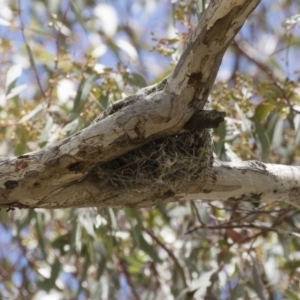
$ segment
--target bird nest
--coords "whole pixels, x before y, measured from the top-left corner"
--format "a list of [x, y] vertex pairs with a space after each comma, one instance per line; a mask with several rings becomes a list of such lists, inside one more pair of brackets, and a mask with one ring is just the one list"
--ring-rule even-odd
[[191, 132], [166, 138], [159, 139], [154, 141], [103, 164], [97, 167], [95, 171], [98, 177], [103, 184], [110, 183], [117, 186], [140, 186], [151, 185], [160, 182], [171, 184], [177, 181], [189, 180], [193, 178], [198, 177], [202, 170], [210, 165], [212, 161], [211, 142], [210, 131], [206, 129], [198, 132]]

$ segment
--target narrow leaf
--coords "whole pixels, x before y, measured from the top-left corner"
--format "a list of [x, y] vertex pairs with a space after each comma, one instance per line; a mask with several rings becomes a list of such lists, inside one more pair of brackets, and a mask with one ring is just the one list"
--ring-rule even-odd
[[34, 117], [43, 110], [47, 107], [47, 104], [44, 102], [38, 105], [31, 111], [26, 115], [22, 117], [20, 121], [17, 123], [20, 124], [24, 123], [28, 121]]
[[78, 88], [77, 93], [75, 98], [74, 103], [73, 109], [71, 115], [71, 121], [78, 117], [79, 115], [82, 111], [87, 99], [90, 92], [90, 90], [95, 80], [97, 79], [98, 75], [94, 74], [85, 79], [82, 79], [82, 80]]
[[8, 71], [6, 77], [6, 82], [5, 86], [6, 94], [7, 96], [10, 92], [10, 91], [14, 86], [17, 80], [22, 74], [22, 66], [19, 64], [15, 64], [17, 65], [13, 65]]
[[255, 120], [255, 125], [256, 133], [258, 137], [261, 147], [261, 149], [262, 161], [267, 162], [270, 154], [270, 142], [267, 134], [266, 131], [260, 123], [259, 121]]

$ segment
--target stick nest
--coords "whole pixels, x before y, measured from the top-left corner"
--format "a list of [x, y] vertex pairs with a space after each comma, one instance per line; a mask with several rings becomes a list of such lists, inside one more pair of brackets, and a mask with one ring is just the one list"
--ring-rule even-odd
[[210, 166], [212, 162], [211, 138], [209, 130], [203, 130], [198, 132], [192, 132], [156, 140], [103, 164], [96, 167], [95, 172], [103, 184], [110, 183], [117, 186], [140, 186], [151, 185], [160, 182], [171, 184], [178, 180], [183, 181], [198, 177], [202, 170]]

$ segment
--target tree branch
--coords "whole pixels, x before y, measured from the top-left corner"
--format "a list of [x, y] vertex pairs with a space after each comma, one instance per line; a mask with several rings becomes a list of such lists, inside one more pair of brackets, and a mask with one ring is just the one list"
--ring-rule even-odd
[[115, 207], [146, 206], [155, 204], [161, 201], [172, 201], [183, 197], [180, 192], [164, 183], [158, 183], [156, 188], [150, 191], [146, 189], [124, 191], [109, 185], [104, 186], [90, 172], [95, 166], [115, 158], [154, 140], [186, 132], [185, 125], [190, 131], [189, 120], [199, 120], [199, 113], [204, 107], [213, 84], [223, 56], [229, 44], [243, 24], [247, 17], [261, 0], [213, 0], [210, 4], [200, 21], [189, 43], [172, 75], [162, 84], [146, 88], [114, 105], [114, 109], [100, 118], [91, 126], [55, 144], [41, 150], [14, 158], [0, 159], [0, 207], [70, 207], [95, 206], [101, 205]]
[[300, 168], [291, 166], [268, 164], [255, 161], [229, 163], [217, 162], [213, 167], [201, 173], [199, 177], [194, 179], [179, 179], [171, 185], [163, 182], [156, 182], [155, 187], [143, 186], [124, 187], [101, 183], [96, 175], [88, 175], [83, 181], [61, 187], [60, 185], [53, 193], [53, 187], [46, 188], [45, 194], [50, 190], [49, 195], [38, 201], [24, 201], [31, 194], [35, 195], [32, 190], [27, 191], [23, 189], [24, 197], [17, 202], [10, 202], [3, 199], [1, 205], [5, 207], [36, 207], [51, 208], [84, 207], [96, 206], [126, 208], [133, 207], [140, 208], [165, 203], [178, 201], [201, 200], [221, 200], [244, 201], [262, 202], [269, 201], [283, 201], [300, 208], [299, 198], [300, 192]]
[[205, 172], [200, 177], [189, 184], [185, 193], [175, 195], [176, 200], [192, 200], [196, 199], [211, 200], [224, 200], [247, 201], [259, 202], [270, 201], [283, 201], [300, 208], [300, 167], [270, 164], [266, 164], [258, 161], [250, 161], [225, 163], [220, 161], [216, 161], [214, 166]]

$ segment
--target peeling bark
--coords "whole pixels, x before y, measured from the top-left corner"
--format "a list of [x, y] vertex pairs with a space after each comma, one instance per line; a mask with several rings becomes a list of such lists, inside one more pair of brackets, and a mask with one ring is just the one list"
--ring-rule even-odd
[[[213, 185], [207, 178], [184, 182], [185, 194], [181, 182], [170, 185], [162, 182], [156, 182], [154, 190], [146, 187], [138, 189], [117, 188], [109, 184], [103, 185], [91, 171], [98, 165], [142, 146], [152, 141], [193, 130], [198, 126], [201, 131], [208, 127], [213, 127], [222, 120], [222, 114], [217, 118], [200, 119], [201, 115], [210, 114], [202, 112], [213, 84], [223, 56], [231, 41], [260, 0], [213, 0], [202, 17], [189, 43], [173, 73], [169, 78], [158, 85], [142, 89], [134, 95], [117, 102], [102, 116], [97, 119], [93, 125], [55, 144], [41, 150], [14, 158], [0, 159], [0, 207], [45, 207], [49, 208], [99, 206], [122, 207], [141, 207], [169, 201], [203, 198], [200, 193], [213, 195], [214, 186], [220, 188], [222, 180], [218, 175], [225, 167], [207, 170], [202, 174], [215, 174], [217, 179]], [[231, 197], [241, 198], [234, 188], [231, 195], [225, 190], [227, 199]], [[241, 182], [235, 184], [237, 178], [228, 176], [233, 181], [227, 186], [240, 186]], [[212, 151], [208, 140], [205, 150]], [[230, 172], [234, 173], [235, 167], [231, 166]], [[218, 192], [217, 199], [222, 198]], [[264, 193], [257, 189], [256, 193]]]

